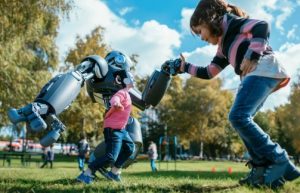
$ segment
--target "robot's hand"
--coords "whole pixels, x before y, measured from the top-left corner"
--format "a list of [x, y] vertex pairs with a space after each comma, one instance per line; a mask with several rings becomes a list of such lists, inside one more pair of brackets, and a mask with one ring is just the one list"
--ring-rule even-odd
[[180, 69], [182, 61], [179, 57], [178, 59], [172, 60], [168, 60], [164, 63], [162, 64], [161, 69], [166, 73], [170, 75], [174, 76], [181, 73], [184, 73], [180, 71]]

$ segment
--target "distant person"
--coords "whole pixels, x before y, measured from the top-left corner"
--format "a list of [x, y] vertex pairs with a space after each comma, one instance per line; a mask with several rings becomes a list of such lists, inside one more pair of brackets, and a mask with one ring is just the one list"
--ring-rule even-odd
[[46, 162], [47, 158], [47, 149], [44, 147], [42, 147], [42, 156], [41, 156], [43, 163]]
[[82, 171], [84, 170], [85, 162], [86, 157], [89, 155], [90, 147], [86, 139], [86, 136], [83, 134], [81, 134], [79, 143], [77, 144], [78, 154], [78, 162], [79, 170]]
[[53, 145], [52, 145], [49, 147], [44, 149], [44, 153], [43, 155], [44, 159], [44, 163], [43, 164], [40, 168], [43, 168], [49, 164], [47, 163], [50, 163], [50, 167], [52, 170], [53, 166], [54, 156]]
[[156, 164], [155, 162], [158, 156], [157, 152], [157, 148], [156, 144], [152, 141], [150, 141], [149, 144], [150, 144], [148, 148], [148, 156], [150, 160], [150, 164], [151, 166], [152, 172], [157, 172]]

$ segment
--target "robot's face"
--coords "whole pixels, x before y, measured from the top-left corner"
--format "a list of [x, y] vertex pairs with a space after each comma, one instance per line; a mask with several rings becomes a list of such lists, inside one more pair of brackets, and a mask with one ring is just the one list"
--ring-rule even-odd
[[122, 53], [117, 51], [111, 51], [113, 52], [109, 52], [106, 56], [105, 59], [109, 65], [115, 66], [123, 70], [130, 70], [131, 66], [132, 66], [132, 62], [129, 57]]
[[128, 71], [122, 70], [115, 72], [116, 82], [117, 84], [121, 84], [125, 89], [125, 87], [129, 88], [132, 88], [134, 84], [134, 78], [132, 74]]

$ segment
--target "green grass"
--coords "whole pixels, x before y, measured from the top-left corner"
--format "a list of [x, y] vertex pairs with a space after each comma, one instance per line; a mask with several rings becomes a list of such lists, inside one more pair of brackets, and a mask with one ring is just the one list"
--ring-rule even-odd
[[[174, 162], [165, 163], [161, 163], [159, 172], [155, 173], [150, 172], [150, 166], [149, 162], [139, 162], [131, 166], [127, 169], [123, 171], [122, 175], [123, 183], [118, 183], [107, 181], [98, 174], [99, 178], [91, 185], [86, 185], [76, 182], [75, 178], [79, 175], [76, 162], [71, 163], [65, 162], [56, 162], [53, 169], [46, 168], [41, 169], [34, 163], [27, 167], [21, 167], [20, 163], [15, 160], [10, 167], [2, 167], [2, 162], [0, 169], [0, 193], [36, 193], [40, 192], [45, 193], [73, 193], [108, 192], [135, 192], [139, 193], [148, 192], [160, 192], [164, 193], [175, 192], [216, 192], [239, 193], [270, 193], [275, 192], [296, 193], [300, 193], [300, 179], [285, 184], [284, 188], [274, 191], [267, 188], [254, 189], [246, 186], [240, 186], [236, 183], [241, 177], [245, 176], [248, 170], [244, 165], [244, 163], [224, 162], [188, 161], [178, 161], [176, 165], [176, 172]], [[232, 173], [228, 174], [228, 167], [232, 167]], [[216, 171], [212, 172], [213, 166]], [[157, 165], [159, 169], [159, 163]]]

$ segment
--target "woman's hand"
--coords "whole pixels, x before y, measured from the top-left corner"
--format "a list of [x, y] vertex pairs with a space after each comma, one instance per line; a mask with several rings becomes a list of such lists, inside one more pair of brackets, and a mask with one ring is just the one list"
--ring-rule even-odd
[[241, 62], [240, 70], [242, 71], [241, 76], [244, 76], [249, 73], [255, 70], [257, 66], [257, 62], [256, 60], [252, 60], [252, 61], [248, 59], [243, 59], [242, 64]]
[[185, 61], [186, 63], [185, 58], [181, 52], [180, 56], [181, 62], [180, 71], [183, 72], [184, 72], [185, 63]]

